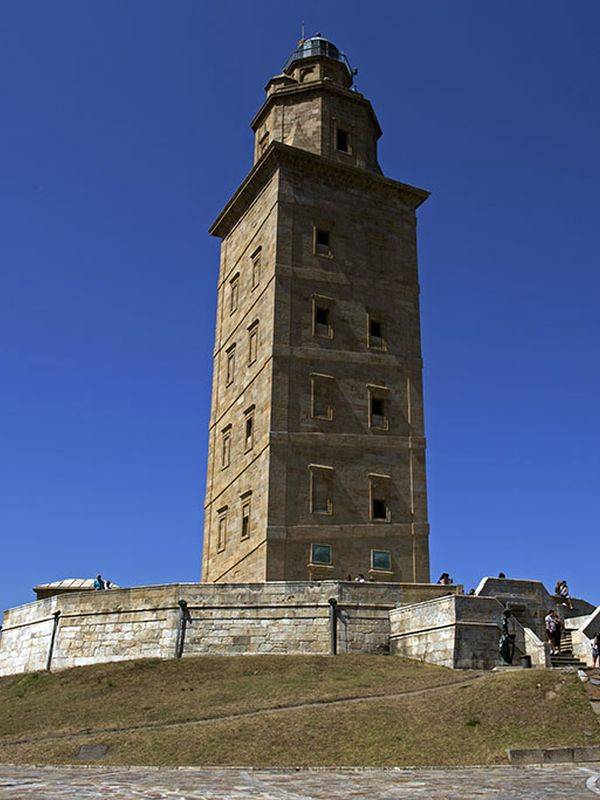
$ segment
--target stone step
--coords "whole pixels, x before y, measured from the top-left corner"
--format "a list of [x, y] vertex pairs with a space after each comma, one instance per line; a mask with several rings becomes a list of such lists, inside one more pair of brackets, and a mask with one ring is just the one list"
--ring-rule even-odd
[[585, 669], [587, 665], [583, 662], [576, 658], [569, 657], [565, 656], [560, 656], [552, 655], [551, 658], [551, 664], [552, 668], [561, 668], [570, 667], [578, 669]]
[[576, 662], [581, 663], [580, 660], [572, 655], [562, 654], [555, 654], [551, 656], [551, 660], [559, 661], [563, 661]]

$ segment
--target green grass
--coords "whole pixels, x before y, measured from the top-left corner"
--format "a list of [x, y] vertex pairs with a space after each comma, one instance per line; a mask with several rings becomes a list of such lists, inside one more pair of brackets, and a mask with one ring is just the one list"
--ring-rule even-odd
[[[81, 744], [106, 744], [110, 748], [101, 763], [118, 764], [287, 766], [304, 765], [400, 765], [506, 763], [505, 748], [589, 744], [600, 744], [600, 728], [576, 675], [533, 670], [486, 675], [462, 686], [469, 674], [386, 656], [250, 656], [242, 657], [197, 657], [176, 662], [151, 660], [81, 668], [51, 675], [39, 674], [0, 680], [0, 762], [72, 763]], [[366, 701], [328, 704], [331, 700], [368, 696]], [[435, 689], [388, 699], [376, 696]], [[306, 703], [319, 704], [277, 711], [278, 707]]]

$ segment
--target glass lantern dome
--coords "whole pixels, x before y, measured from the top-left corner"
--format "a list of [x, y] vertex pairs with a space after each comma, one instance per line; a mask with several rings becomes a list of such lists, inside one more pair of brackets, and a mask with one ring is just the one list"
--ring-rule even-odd
[[284, 73], [291, 68], [292, 64], [300, 60], [315, 57], [326, 57], [341, 63], [346, 67], [350, 76], [356, 74], [356, 71], [352, 69], [346, 56], [340, 52], [336, 45], [322, 36], [319, 32], [315, 36], [302, 40], [296, 49], [287, 60], [283, 68]]

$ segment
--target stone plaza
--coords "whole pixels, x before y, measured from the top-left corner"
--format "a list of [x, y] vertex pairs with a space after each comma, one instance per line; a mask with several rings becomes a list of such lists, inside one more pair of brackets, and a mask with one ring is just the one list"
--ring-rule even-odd
[[0, 800], [100, 800], [109, 797], [113, 800], [267, 800], [346, 800], [370, 797], [388, 800], [423, 800], [438, 797], [448, 800], [480, 799], [487, 800], [588, 800], [600, 794], [600, 773], [596, 765], [582, 766], [557, 765], [542, 767], [471, 767], [455, 769], [331, 769], [273, 770], [180, 768], [176, 769], [81, 767], [64, 767], [48, 768], [0, 766]]

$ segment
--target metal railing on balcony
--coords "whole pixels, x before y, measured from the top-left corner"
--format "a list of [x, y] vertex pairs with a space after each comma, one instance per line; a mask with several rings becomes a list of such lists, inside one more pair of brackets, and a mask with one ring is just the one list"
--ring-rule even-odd
[[318, 56], [323, 56], [340, 62], [345, 65], [350, 75], [355, 74], [347, 58], [333, 43], [326, 39], [317, 37], [304, 40], [288, 59], [283, 68], [284, 73], [295, 61]]

